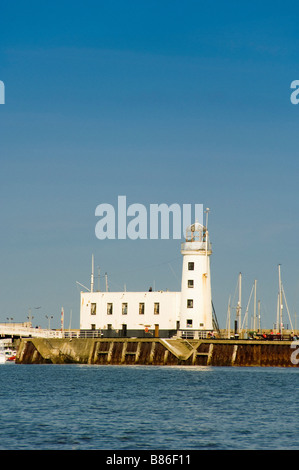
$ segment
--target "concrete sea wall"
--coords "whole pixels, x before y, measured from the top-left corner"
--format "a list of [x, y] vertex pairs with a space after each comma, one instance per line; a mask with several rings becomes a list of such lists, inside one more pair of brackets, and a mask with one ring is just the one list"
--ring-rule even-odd
[[199, 340], [167, 339], [158, 338], [144, 339], [123, 338], [114, 339], [60, 339], [28, 338], [21, 340], [16, 357], [16, 363], [21, 364], [67, 364], [65, 363], [116, 365], [154, 365], [219, 366], [251, 366], [298, 367], [296, 351], [290, 341]]

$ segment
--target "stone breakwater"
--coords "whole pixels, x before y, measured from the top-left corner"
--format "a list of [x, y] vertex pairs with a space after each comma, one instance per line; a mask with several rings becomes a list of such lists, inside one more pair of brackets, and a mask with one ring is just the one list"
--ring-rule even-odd
[[68, 363], [108, 365], [139, 365], [174, 366], [178, 365], [195, 366], [254, 366], [283, 367], [298, 367], [297, 350], [299, 358], [299, 345], [295, 345], [290, 341], [224, 340], [192, 340], [155, 338], [147, 339], [122, 338], [118, 339], [61, 339], [27, 338], [20, 341], [16, 359], [17, 364], [64, 364]]

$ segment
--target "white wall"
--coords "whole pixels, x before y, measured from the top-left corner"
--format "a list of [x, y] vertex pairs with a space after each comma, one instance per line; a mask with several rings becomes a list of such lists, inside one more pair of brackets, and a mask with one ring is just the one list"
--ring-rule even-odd
[[[81, 292], [80, 325], [80, 329], [91, 329], [91, 325], [95, 325], [95, 329], [106, 329], [109, 323], [113, 329], [122, 329], [122, 325], [126, 324], [128, 329], [138, 329], [143, 330], [146, 326], [150, 329], [154, 329], [157, 323], [160, 329], [176, 329], [179, 318], [180, 298], [182, 293], [178, 292]], [[107, 315], [107, 303], [113, 303], [113, 314]], [[122, 303], [128, 303], [128, 310], [126, 315], [122, 314]], [[145, 310], [143, 315], [139, 314], [139, 303], [144, 303]], [[154, 304], [159, 302], [159, 314], [154, 314]], [[96, 314], [91, 314], [91, 304], [96, 304]]]

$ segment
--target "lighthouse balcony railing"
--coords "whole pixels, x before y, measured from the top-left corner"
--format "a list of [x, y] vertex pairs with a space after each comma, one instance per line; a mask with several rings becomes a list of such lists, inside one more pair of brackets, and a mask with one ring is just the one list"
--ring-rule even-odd
[[203, 241], [187, 241], [181, 243], [181, 250], [184, 251], [191, 251], [198, 250], [207, 251], [211, 251], [212, 249], [212, 244], [209, 242], [207, 243]]

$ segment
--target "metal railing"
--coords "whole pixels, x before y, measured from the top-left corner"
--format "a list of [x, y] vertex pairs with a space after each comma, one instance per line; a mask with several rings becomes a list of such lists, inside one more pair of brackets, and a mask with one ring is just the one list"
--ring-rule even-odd
[[15, 325], [4, 324], [0, 324], [0, 337], [8, 336], [15, 337], [21, 337], [26, 338], [30, 337], [43, 338], [97, 338], [102, 337], [102, 332], [99, 330], [58, 330], [48, 329], [36, 328], [14, 324]]
[[23, 326], [13, 325], [0, 325], [0, 336], [11, 336], [34, 337], [55, 337], [59, 338], [62, 337], [62, 332], [58, 330], [53, 330], [37, 328]]
[[186, 339], [208, 339], [211, 335], [212, 332], [209, 330], [178, 330], [177, 335], [179, 338]]
[[[103, 338], [103, 330], [98, 329], [96, 330], [89, 329], [75, 330], [56, 330], [37, 328], [24, 326], [0, 324], [0, 337], [8, 336], [15, 337], [21, 337], [26, 338], [30, 337], [43, 338], [70, 338], [68, 339], [77, 338]], [[184, 339], [208, 339], [211, 335], [211, 331], [207, 330], [186, 330], [177, 330], [177, 337]]]

